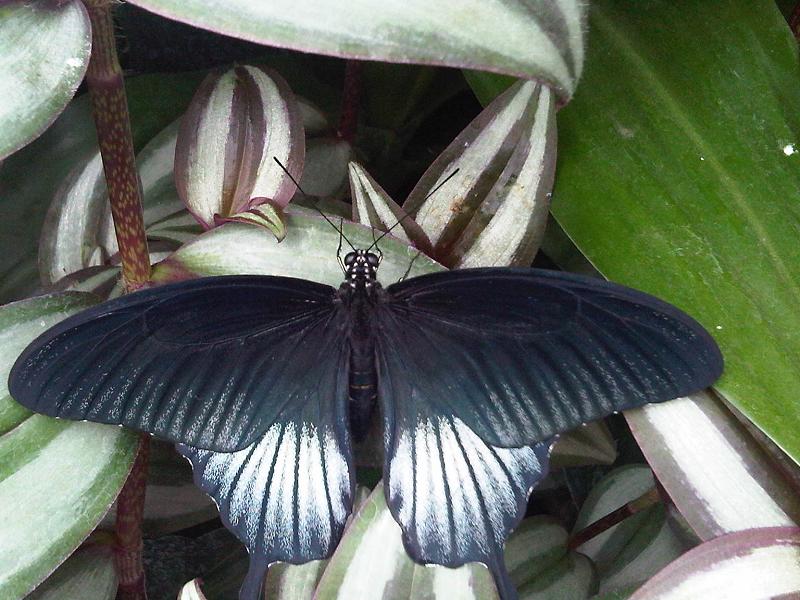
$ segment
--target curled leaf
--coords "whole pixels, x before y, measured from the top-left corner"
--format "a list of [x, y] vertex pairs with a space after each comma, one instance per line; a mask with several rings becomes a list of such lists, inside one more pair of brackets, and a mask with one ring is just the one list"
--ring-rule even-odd
[[[549, 89], [529, 82], [518, 82], [497, 98], [456, 137], [427, 170], [404, 204], [434, 244], [434, 258], [451, 267], [518, 265], [529, 266], [541, 242], [546, 224], [555, 167], [555, 101]], [[444, 183], [456, 171], [456, 175]]]
[[181, 123], [175, 154], [175, 179], [179, 195], [188, 209], [206, 229], [213, 227], [215, 214], [226, 217], [246, 211], [267, 199], [282, 208], [287, 205], [296, 189], [292, 181], [273, 159], [277, 159], [290, 173], [299, 174], [302, 169], [305, 151], [301, 114], [296, 99], [285, 81], [274, 72], [256, 66], [239, 66], [226, 71], [209, 74], [198, 89]]
[[286, 224], [281, 210], [270, 203], [265, 202], [256, 208], [252, 208], [244, 212], [238, 213], [225, 218], [215, 214], [215, 227], [226, 222], [233, 222], [253, 224], [264, 228], [272, 232], [278, 241], [282, 241], [286, 235]]

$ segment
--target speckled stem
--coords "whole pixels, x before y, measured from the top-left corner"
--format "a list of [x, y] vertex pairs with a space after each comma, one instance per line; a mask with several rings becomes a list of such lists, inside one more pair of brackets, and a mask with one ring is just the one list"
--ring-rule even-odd
[[120, 252], [123, 282], [127, 291], [141, 288], [150, 278], [150, 265], [143, 216], [141, 186], [136, 168], [126, 95], [122, 73], [117, 56], [112, 18], [109, 0], [84, 0], [92, 25], [92, 50], [86, 78], [90, 93], [98, 139], [107, 183], [113, 219]]
[[[138, 289], [149, 281], [150, 267], [143, 215], [141, 185], [136, 168], [127, 101], [122, 73], [117, 56], [110, 0], [84, 0], [92, 26], [92, 51], [86, 78], [90, 93], [98, 139], [106, 178], [112, 214], [121, 258], [123, 283], [127, 291]], [[142, 436], [136, 460], [117, 500], [116, 541], [114, 555], [119, 584], [117, 600], [146, 600], [147, 596], [142, 558], [142, 544], [141, 525], [143, 516], [149, 444], [149, 436]]]
[[132, 469], [117, 500], [116, 541], [114, 552], [115, 563], [118, 579], [117, 600], [147, 600], [145, 575], [142, 557], [143, 544], [141, 530], [144, 508], [150, 439], [147, 434], [140, 437], [139, 450]]

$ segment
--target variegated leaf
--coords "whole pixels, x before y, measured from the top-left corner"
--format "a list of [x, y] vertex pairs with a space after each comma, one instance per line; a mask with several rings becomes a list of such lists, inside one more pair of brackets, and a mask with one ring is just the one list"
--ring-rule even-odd
[[295, 186], [285, 172], [275, 163], [275, 158], [296, 178], [302, 170], [305, 152], [301, 115], [297, 101], [285, 81], [274, 72], [256, 66], [239, 66], [221, 73], [217, 72], [209, 74], [198, 89], [180, 126], [175, 155], [175, 179], [179, 195], [188, 209], [206, 229], [213, 227], [215, 215], [226, 217], [245, 211], [268, 200], [278, 206], [286, 206], [294, 193]]
[[0, 88], [3, 92], [0, 102], [0, 161], [40, 135], [65, 107], [74, 94], [83, 77], [88, 64], [91, 46], [91, 36], [89, 20], [82, 2], [73, 0], [56, 3], [32, 2], [25, 0], [14, 0], [0, 3]]
[[8, 372], [19, 353], [38, 335], [62, 319], [93, 304], [96, 300], [85, 294], [61, 293], [24, 300], [0, 308], [0, 447], [0, 598], [19, 598], [31, 590], [46, 577], [85, 539], [106, 512], [127, 477], [138, 441], [136, 436], [120, 428], [88, 423], [62, 421], [31, 413], [12, 400], [7, 389]]
[[385, 191], [366, 171], [359, 163], [350, 162], [349, 166], [350, 184], [352, 204], [353, 220], [381, 231], [391, 231], [391, 234], [408, 244], [415, 246], [428, 255], [432, 254], [433, 248], [429, 239], [422, 229]]
[[[520, 81], [488, 105], [431, 165], [407, 199], [403, 207], [412, 214], [434, 244], [434, 258], [451, 267], [530, 265], [541, 241], [546, 223], [555, 166], [555, 100], [548, 88]], [[445, 182], [457, 169], [457, 174]]]
[[[343, 275], [336, 257], [340, 239], [339, 234], [320, 216], [308, 209], [294, 206], [286, 213], [288, 235], [280, 244], [272, 234], [262, 229], [239, 223], [228, 223], [205, 233], [183, 246], [166, 259], [153, 268], [152, 281], [162, 282], [175, 281], [192, 277], [238, 273], [277, 275], [303, 278], [337, 287], [342, 281]], [[386, 285], [397, 281], [406, 271], [413, 260], [410, 276], [441, 270], [441, 266], [423, 255], [417, 258], [418, 252], [395, 239], [388, 238], [381, 242], [384, 258], [378, 277]], [[367, 248], [373, 241], [371, 229], [336, 218], [335, 225], [342, 224], [344, 234], [355, 247]]]
[[498, 72], [545, 81], [566, 100], [572, 95], [583, 66], [584, 49], [583, 30], [585, 3], [579, 0], [549, 0], [542, 2], [515, 0], [488, 3], [481, 0], [441, 0], [435, 3], [413, 0], [400, 3], [377, 0], [360, 0], [344, 3], [333, 0], [274, 0], [267, 2], [250, 0], [133, 0], [134, 4], [176, 20], [259, 43], [337, 56], [394, 62], [445, 65]]
[[[673, 528], [667, 520], [664, 505], [658, 504], [641, 510], [578, 546], [577, 550], [592, 559], [597, 568], [600, 579], [600, 592], [606, 592], [642, 582], [683, 553], [687, 547], [686, 541], [677, 536]], [[572, 532], [579, 532], [587, 526], [637, 498], [655, 486], [652, 472], [645, 465], [628, 465], [614, 470], [597, 483], [582, 507]]]
[[661, 571], [631, 596], [629, 600], [693, 600], [699, 598], [738, 598], [752, 600], [800, 597], [800, 530], [796, 527], [776, 527], [750, 530], [728, 534], [705, 543], [691, 550]]
[[718, 398], [707, 392], [700, 392], [689, 397], [658, 405], [650, 405], [626, 413], [627, 420], [648, 461], [676, 505], [697, 535], [706, 540], [726, 533], [760, 527], [790, 526], [800, 521], [800, 498], [797, 491], [770, 458]]

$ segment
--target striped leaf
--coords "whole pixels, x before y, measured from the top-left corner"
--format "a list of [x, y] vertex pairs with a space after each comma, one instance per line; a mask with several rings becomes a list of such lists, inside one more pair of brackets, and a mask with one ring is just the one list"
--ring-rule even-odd
[[790, 526], [800, 521], [800, 495], [770, 457], [719, 399], [707, 391], [659, 405], [651, 405], [626, 413], [627, 420], [649, 463], [681, 513], [699, 537], [706, 540], [731, 532], [762, 527]]
[[[433, 257], [451, 267], [508, 266], [530, 265], [541, 241], [546, 223], [555, 166], [555, 101], [548, 88], [520, 81], [495, 99], [437, 158], [422, 177], [402, 207], [413, 215], [434, 245]], [[457, 170], [457, 175], [446, 181]]]
[[389, 597], [416, 600], [442, 595], [455, 600], [485, 600], [496, 597], [493, 581], [487, 569], [481, 565], [465, 565], [457, 569], [418, 565], [407, 556], [402, 544], [401, 531], [386, 505], [382, 484], [378, 484], [373, 492], [355, 515], [336, 551], [327, 566], [314, 595], [315, 600]]
[[[593, 560], [600, 580], [599, 591], [603, 593], [642, 583], [664, 566], [682, 554], [688, 545], [676, 533], [674, 525], [670, 523], [663, 505], [657, 504], [640, 511], [578, 546], [577, 550]], [[618, 468], [608, 474], [595, 485], [581, 508], [573, 530], [574, 534], [652, 489], [655, 484], [651, 470], [645, 466], [633, 464]]]
[[791, 598], [800, 597], [800, 530], [796, 527], [755, 529], [729, 534], [705, 543], [693, 549], [665, 568], [632, 595], [629, 600], [693, 600], [699, 598], [739, 598], [746, 599]]
[[207, 230], [215, 225], [215, 216], [230, 217], [268, 201], [277, 206], [286, 207], [296, 189], [292, 181], [276, 163], [275, 158], [295, 177], [302, 171], [305, 149], [301, 115], [297, 102], [287, 83], [276, 73], [260, 67], [240, 66], [224, 71], [209, 74], [198, 89], [180, 126], [175, 155], [175, 180], [179, 195], [188, 209]]
[[82, 2], [74, 0], [57, 3], [30, 2], [26, 0], [15, 0], [0, 4], [0, 87], [3, 91], [0, 102], [0, 161], [40, 135], [64, 109], [82, 80], [88, 63], [91, 46], [91, 37], [89, 20]]
[[78, 550], [53, 573], [46, 581], [27, 597], [27, 600], [62, 600], [66, 599], [95, 600], [115, 600], [117, 593], [117, 576], [114, 564], [114, 559], [111, 546], [97, 544]]
[[[340, 235], [320, 215], [294, 205], [286, 214], [288, 235], [282, 242], [278, 243], [274, 235], [262, 229], [239, 223], [228, 223], [204, 233], [174, 252], [171, 256], [154, 267], [151, 279], [158, 282], [174, 281], [193, 277], [239, 273], [300, 277], [337, 287], [342, 281], [343, 275], [336, 258]], [[441, 270], [441, 266], [424, 255], [415, 260], [418, 252], [396, 240], [387, 238], [380, 243], [385, 256], [379, 272], [379, 280], [387, 285], [396, 281], [404, 274], [413, 259], [410, 276]], [[344, 235], [357, 247], [368, 247], [373, 241], [371, 229], [342, 220]]]
[[360, 164], [351, 162], [349, 166], [350, 184], [352, 203], [353, 221], [372, 227], [380, 231], [387, 231], [391, 230], [391, 234], [408, 244], [415, 246], [430, 256], [433, 252], [433, 248], [429, 239], [422, 229], [383, 189], [366, 171]]
[[92, 297], [84, 294], [66, 293], [38, 297], [13, 303], [0, 308], [0, 458], [0, 598], [18, 598], [30, 591], [47, 576], [85, 539], [106, 512], [126, 479], [137, 445], [137, 437], [122, 429], [89, 423], [60, 421], [40, 415], [32, 415], [11, 399], [6, 384], [12, 364], [24, 347], [38, 335], [62, 319], [93, 304]]
[[481, 0], [458, 0], [387, 2], [380, 0], [360, 0], [344, 3], [333, 0], [215, 0], [133, 0], [134, 4], [170, 18], [229, 35], [269, 45], [338, 56], [393, 62], [445, 65], [499, 72], [546, 82], [565, 100], [572, 96], [583, 65], [583, 23], [585, 3], [579, 0], [548, 0], [542, 3], [519, 0], [488, 2]]

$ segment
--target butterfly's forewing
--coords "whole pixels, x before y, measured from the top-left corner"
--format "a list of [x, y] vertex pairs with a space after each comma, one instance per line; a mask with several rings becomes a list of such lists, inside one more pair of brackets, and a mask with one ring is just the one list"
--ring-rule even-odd
[[402, 371], [381, 372], [379, 376], [395, 380], [413, 373], [407, 393], [427, 406], [433, 414], [457, 417], [491, 446], [514, 447], [532, 444], [614, 412], [682, 396], [712, 384], [722, 372], [722, 358], [714, 341], [698, 323], [674, 307], [644, 293], [604, 281], [553, 271], [506, 268], [502, 269], [473, 269], [427, 275], [390, 286], [376, 313], [377, 336], [387, 364], [404, 365]]
[[[236, 451], [251, 445], [276, 421], [286, 405], [301, 403], [318, 394], [319, 371], [326, 367], [306, 341], [309, 333], [337, 315], [333, 288], [307, 281], [274, 277], [236, 276], [192, 280], [135, 293], [90, 309], [64, 321], [35, 340], [18, 359], [9, 377], [10, 393], [20, 403], [37, 412], [57, 417], [121, 424], [172, 440], [215, 451]], [[301, 361], [309, 377], [296, 379], [285, 367], [291, 361]]]
[[505, 539], [523, 516], [529, 491], [546, 472], [551, 436], [617, 411], [681, 396], [711, 384], [721, 373], [722, 361], [716, 345], [700, 325], [675, 308], [645, 294], [610, 283], [562, 273], [527, 269], [474, 269], [423, 276], [390, 286], [375, 312], [379, 393], [385, 421], [385, 481], [388, 506], [403, 530], [405, 547], [416, 560], [454, 566], [471, 561], [482, 561], [493, 571], [502, 598], [517, 597], [503, 566], [502, 551]]
[[299, 401], [285, 402], [273, 425], [252, 446], [233, 453], [221, 453], [179, 445], [178, 450], [192, 462], [196, 484], [216, 500], [223, 523], [249, 548], [250, 567], [239, 598], [258, 598], [267, 567], [277, 561], [300, 563], [328, 557], [336, 547], [346, 520], [352, 509], [354, 482], [346, 406], [348, 353], [346, 348], [347, 340], [339, 331], [337, 319], [331, 318], [306, 333], [297, 345], [298, 356], [283, 363], [287, 376], [306, 381], [313, 387], [314, 393]]

